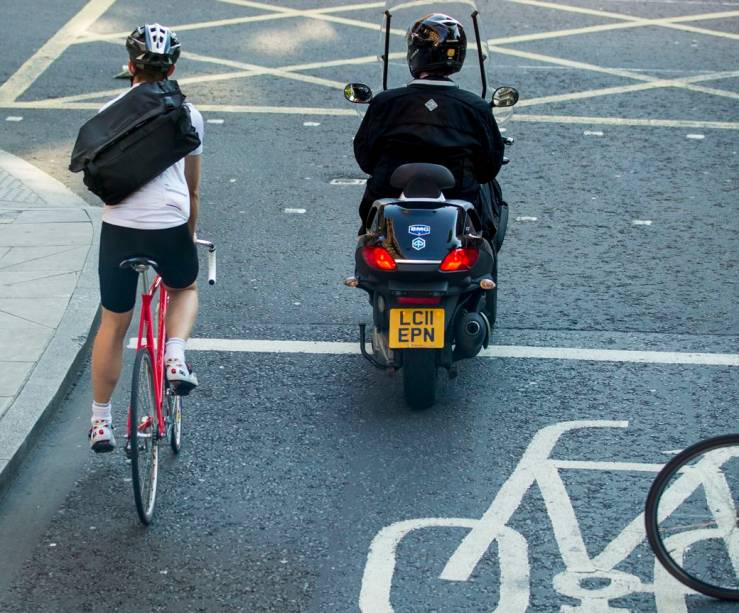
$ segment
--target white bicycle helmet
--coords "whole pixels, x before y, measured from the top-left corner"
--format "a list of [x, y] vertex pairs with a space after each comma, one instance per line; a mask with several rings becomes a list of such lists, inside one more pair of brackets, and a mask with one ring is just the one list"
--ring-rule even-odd
[[156, 23], [154, 24], [146, 24], [135, 29], [127, 38], [126, 45], [130, 58], [136, 68], [142, 70], [158, 70], [165, 72], [176, 63], [181, 51], [179, 40], [174, 32], [165, 26]]

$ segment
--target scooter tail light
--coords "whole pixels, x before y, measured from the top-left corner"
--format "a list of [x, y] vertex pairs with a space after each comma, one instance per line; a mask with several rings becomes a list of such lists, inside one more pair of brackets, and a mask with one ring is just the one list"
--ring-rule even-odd
[[395, 270], [397, 266], [395, 261], [389, 251], [383, 247], [379, 246], [365, 246], [362, 251], [363, 257], [368, 266], [377, 269], [387, 271]]
[[440, 270], [447, 272], [465, 271], [470, 270], [476, 262], [479, 256], [479, 250], [472, 248], [458, 248], [449, 252], [440, 265]]

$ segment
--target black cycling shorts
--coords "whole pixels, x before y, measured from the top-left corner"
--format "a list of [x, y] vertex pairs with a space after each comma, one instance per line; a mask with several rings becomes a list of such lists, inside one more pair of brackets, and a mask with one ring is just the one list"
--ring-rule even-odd
[[199, 268], [196, 247], [189, 232], [187, 224], [167, 229], [143, 230], [103, 223], [100, 240], [99, 265], [99, 280], [102, 306], [109, 310], [118, 313], [127, 312], [135, 306], [137, 292], [138, 274], [130, 266], [122, 270], [119, 266], [120, 262], [129, 258], [140, 256], [155, 260], [159, 266], [157, 270], [168, 287], [179, 289], [188, 287], [196, 280]]

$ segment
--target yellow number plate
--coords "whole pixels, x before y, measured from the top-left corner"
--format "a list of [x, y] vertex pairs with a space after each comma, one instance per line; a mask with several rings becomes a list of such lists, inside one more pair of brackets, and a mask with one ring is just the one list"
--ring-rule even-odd
[[445, 316], [443, 308], [395, 308], [390, 310], [389, 345], [390, 349], [421, 348], [429, 348], [436, 349], [444, 347]]

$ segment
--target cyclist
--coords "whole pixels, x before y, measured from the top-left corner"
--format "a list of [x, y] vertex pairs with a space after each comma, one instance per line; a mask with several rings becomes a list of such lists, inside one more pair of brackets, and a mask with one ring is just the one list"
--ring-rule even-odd
[[360, 234], [365, 232], [365, 221], [373, 202], [379, 198], [400, 196], [399, 190], [390, 185], [391, 174], [399, 165], [414, 162], [429, 162], [447, 166], [456, 179], [456, 186], [447, 192], [447, 197], [464, 199], [475, 204], [488, 230], [495, 220], [488, 219], [494, 200], [489, 184], [481, 191], [481, 184], [491, 183], [501, 168], [504, 150], [504, 143], [492, 114], [490, 104], [477, 95], [459, 88], [449, 76], [461, 70], [465, 59], [467, 40], [462, 24], [452, 17], [438, 13], [424, 16], [411, 25], [406, 36], [408, 66], [414, 79], [407, 86], [382, 92], [373, 99], [354, 139], [355, 157], [362, 170], [370, 175], [359, 210], [361, 221]]
[[[176, 384], [180, 393], [187, 393], [197, 386], [197, 378], [186, 363], [184, 349], [197, 315], [198, 297], [195, 281], [198, 273], [198, 262], [194, 240], [198, 211], [202, 145], [204, 130], [202, 117], [195, 107], [188, 104], [191, 121], [202, 144], [188, 156], [177, 162], [147, 184], [115, 206], [106, 205], [103, 209], [99, 259], [99, 273], [102, 314], [92, 353], [92, 385], [93, 397], [91, 427], [88, 434], [94, 452], [111, 452], [115, 447], [111, 413], [111, 398], [122, 369], [123, 345], [131, 319], [136, 299], [138, 276], [134, 269], [119, 269], [119, 262], [131, 257], [146, 256], [158, 262], [158, 271], [170, 295], [166, 324], [169, 337], [165, 349], [166, 372], [168, 380]], [[164, 80], [173, 74], [181, 49], [176, 33], [158, 24], [146, 24], [135, 29], [127, 38], [126, 45], [130, 59], [128, 64], [132, 88], [142, 83]], [[102, 109], [125, 97], [127, 91], [105, 105]]]

